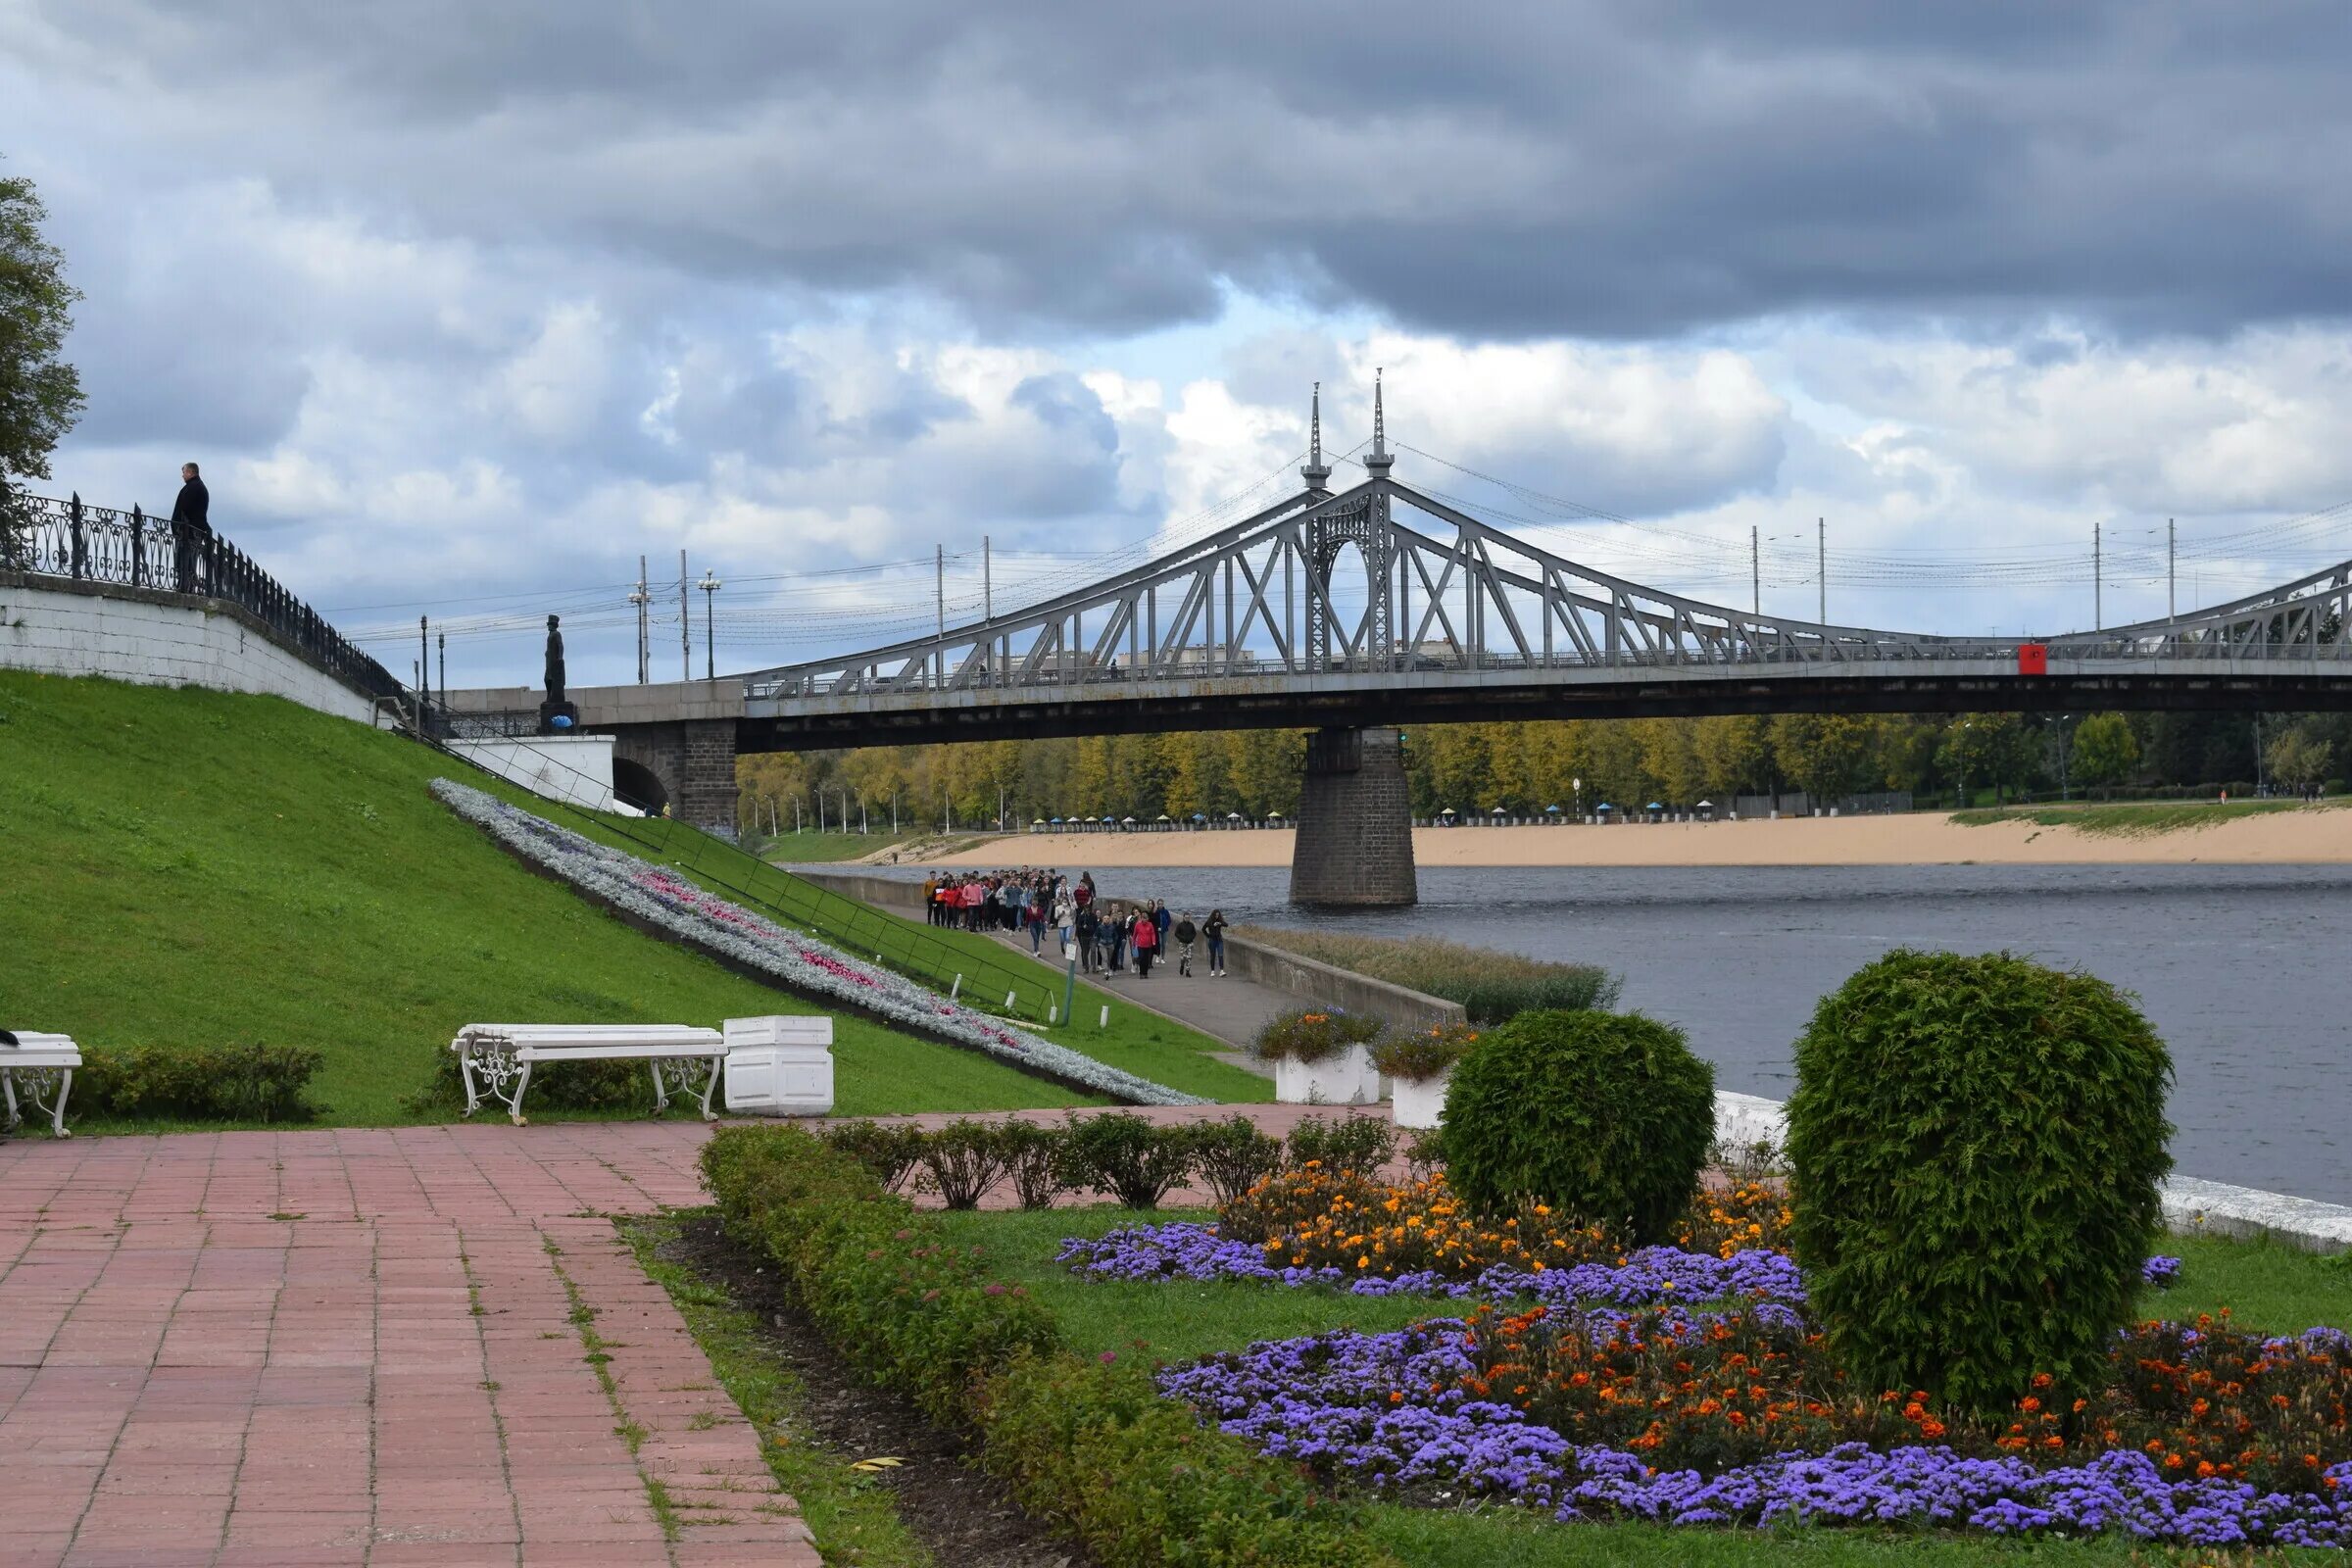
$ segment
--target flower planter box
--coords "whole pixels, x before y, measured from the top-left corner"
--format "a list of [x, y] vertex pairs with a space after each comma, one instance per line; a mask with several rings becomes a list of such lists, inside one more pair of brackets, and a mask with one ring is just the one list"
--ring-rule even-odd
[[1449, 1070], [1432, 1077], [1413, 1079], [1397, 1078], [1392, 1080], [1393, 1124], [1401, 1129], [1427, 1130], [1437, 1128], [1446, 1102], [1450, 1074]]
[[1374, 1104], [1381, 1100], [1379, 1075], [1372, 1065], [1367, 1046], [1349, 1046], [1338, 1054], [1308, 1064], [1285, 1057], [1275, 1061], [1277, 1101], [1285, 1103], [1339, 1104]]

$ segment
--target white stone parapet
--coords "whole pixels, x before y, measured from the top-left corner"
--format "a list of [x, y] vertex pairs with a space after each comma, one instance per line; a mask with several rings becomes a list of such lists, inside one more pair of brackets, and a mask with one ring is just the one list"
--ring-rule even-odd
[[[2270, 1237], [2281, 1244], [2316, 1252], [2352, 1251], [2352, 1207], [2178, 1175], [2162, 1185], [2165, 1224], [2176, 1234], [2217, 1234], [2242, 1240]], [[1784, 1102], [1720, 1090], [1716, 1097], [1717, 1140], [1743, 1149], [1763, 1142], [1782, 1147], [1787, 1136]]]
[[279, 645], [235, 612], [127, 589], [110, 592], [0, 586], [0, 665], [64, 676], [101, 676], [143, 685], [191, 686], [230, 692], [280, 696], [315, 710], [366, 723], [373, 719], [371, 701]]

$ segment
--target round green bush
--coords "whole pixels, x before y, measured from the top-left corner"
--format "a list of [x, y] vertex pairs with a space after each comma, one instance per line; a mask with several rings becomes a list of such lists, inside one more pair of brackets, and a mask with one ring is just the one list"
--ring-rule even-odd
[[1810, 1300], [1848, 1372], [1870, 1391], [1926, 1391], [1980, 1413], [2001, 1412], [2026, 1394], [2035, 1373], [2050, 1373], [2062, 1390], [2087, 1389], [2102, 1375], [2113, 1331], [2124, 1325], [2160, 1217], [2159, 1183], [2171, 1166], [2164, 1100], [2173, 1073], [2167, 1051], [2135, 1007], [2107, 983], [2000, 955], [1970, 956], [1897, 950], [1861, 970], [1822, 1003], [1795, 1049], [1796, 1088], [1788, 1107], [1793, 1252], [1806, 1272]]
[[1523, 1014], [1486, 1036], [1453, 1069], [1442, 1121], [1448, 1183], [1475, 1211], [1501, 1212], [1523, 1199], [1544, 1202], [1581, 1221], [1616, 1227], [1641, 1243], [1663, 1241], [1691, 1197], [1714, 1131], [1713, 1068], [1690, 1052], [1682, 1031], [1645, 1017], [1586, 1010], [1547, 1010]]

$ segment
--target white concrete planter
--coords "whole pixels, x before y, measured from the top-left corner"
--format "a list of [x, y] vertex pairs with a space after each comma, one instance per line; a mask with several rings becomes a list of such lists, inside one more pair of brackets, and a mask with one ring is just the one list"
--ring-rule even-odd
[[779, 1116], [819, 1116], [831, 1113], [834, 1102], [832, 1045], [833, 1019], [821, 1016], [774, 1016], [724, 1020], [726, 1109], [737, 1114]]
[[1346, 1048], [1341, 1054], [1309, 1064], [1279, 1057], [1275, 1064], [1277, 1099], [1279, 1102], [1339, 1105], [1378, 1103], [1381, 1098], [1379, 1075], [1371, 1063], [1368, 1047], [1358, 1045]]
[[1451, 1074], [1449, 1070], [1432, 1077], [1414, 1079], [1396, 1078], [1392, 1080], [1392, 1107], [1394, 1123], [1397, 1128], [1423, 1130], [1438, 1128], [1445, 1104]]

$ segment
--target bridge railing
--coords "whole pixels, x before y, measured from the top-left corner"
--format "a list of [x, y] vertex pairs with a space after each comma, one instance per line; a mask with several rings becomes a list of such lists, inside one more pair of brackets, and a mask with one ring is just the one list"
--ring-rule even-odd
[[127, 511], [85, 505], [76, 495], [66, 500], [21, 494], [17, 498], [26, 520], [12, 522], [0, 515], [0, 569], [66, 582], [116, 585], [227, 602], [257, 618], [304, 660], [370, 699], [403, 696], [404, 685], [231, 542], [214, 533], [185, 532], [133, 507]]
[[[956, 999], [976, 1010], [1043, 1026], [1057, 1008], [1056, 971], [1045, 965], [1005, 961], [993, 939], [976, 934], [953, 944], [920, 927], [781, 870], [735, 844], [681, 819], [597, 808], [611, 794], [610, 784], [577, 767], [568, 757], [529, 745], [529, 737], [507, 734], [496, 738], [518, 740], [536, 762], [535, 781], [556, 796], [531, 808], [577, 830], [672, 868], [777, 924], [806, 933]], [[468, 772], [507, 782], [433, 733], [418, 737]]]

